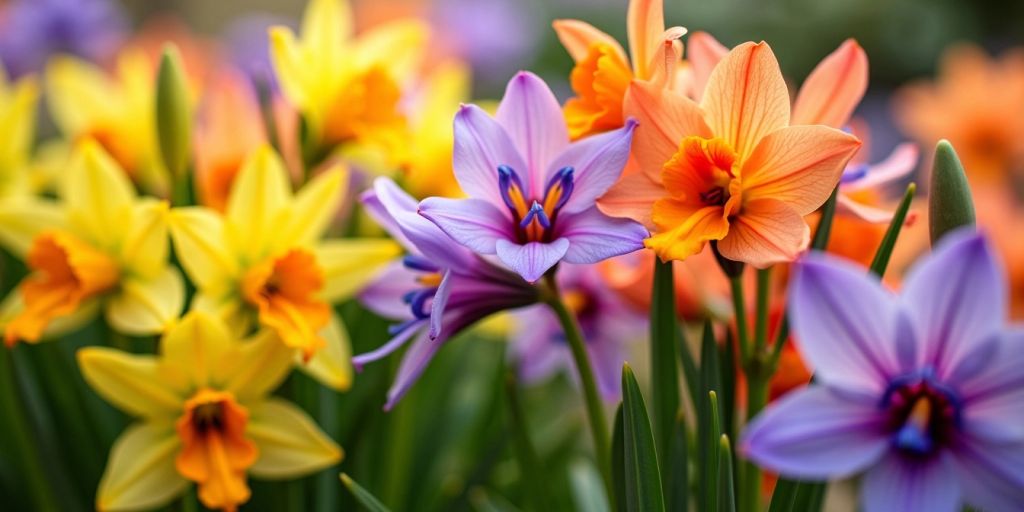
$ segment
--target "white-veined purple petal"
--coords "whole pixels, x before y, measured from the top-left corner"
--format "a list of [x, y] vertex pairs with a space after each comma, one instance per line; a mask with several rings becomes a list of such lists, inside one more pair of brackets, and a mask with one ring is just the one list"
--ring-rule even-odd
[[574, 180], [573, 192], [560, 211], [570, 213], [582, 211], [593, 207], [597, 198], [603, 195], [619, 178], [628, 160], [634, 130], [637, 125], [635, 120], [629, 119], [623, 128], [585, 138], [572, 143], [552, 161], [547, 170], [545, 180], [564, 167], [572, 167]]
[[543, 276], [549, 269], [562, 260], [570, 246], [570, 241], [565, 238], [559, 238], [549, 243], [532, 242], [522, 245], [503, 239], [498, 240], [496, 244], [496, 252], [500, 261], [524, 278], [528, 282], [533, 283]]
[[847, 476], [862, 470], [879, 460], [889, 448], [890, 442], [885, 432], [886, 414], [871, 401], [853, 397], [820, 385], [792, 392], [772, 404], [751, 422], [741, 436], [740, 454], [763, 467], [787, 476], [809, 479], [827, 479]]
[[512, 238], [512, 221], [493, 205], [481, 199], [455, 199], [432, 197], [424, 200], [419, 204], [419, 214], [434, 224], [450, 237], [460, 244], [479, 254], [496, 254], [495, 245], [497, 241]]
[[464, 105], [455, 116], [454, 127], [453, 168], [456, 179], [464, 192], [471, 197], [486, 200], [496, 205], [503, 205], [498, 183], [498, 166], [506, 165], [520, 173], [525, 172], [526, 164], [506, 131], [495, 119], [475, 105]]
[[558, 219], [556, 236], [569, 239], [569, 247], [564, 258], [566, 262], [578, 264], [591, 264], [616, 256], [629, 253], [643, 248], [643, 240], [649, 236], [649, 232], [640, 224], [628, 219], [608, 217], [593, 206], [589, 209], [575, 214], [565, 214]]
[[951, 452], [952, 465], [963, 495], [963, 501], [979, 509], [988, 512], [1018, 511], [1024, 503], [1024, 443], [991, 443], [965, 436]]
[[521, 155], [525, 158], [527, 168], [517, 168], [509, 163], [519, 174], [525, 182], [527, 195], [540, 196], [546, 183], [548, 164], [570, 143], [567, 128], [560, 104], [544, 81], [532, 73], [521, 71], [509, 81], [503, 98], [496, 112], [497, 122], [502, 125]]
[[868, 471], [861, 488], [861, 501], [865, 512], [902, 512], [917, 511], [940, 512], [955, 512], [960, 509], [961, 493], [952, 465], [945, 454], [940, 454], [928, 459], [910, 459], [893, 452]]

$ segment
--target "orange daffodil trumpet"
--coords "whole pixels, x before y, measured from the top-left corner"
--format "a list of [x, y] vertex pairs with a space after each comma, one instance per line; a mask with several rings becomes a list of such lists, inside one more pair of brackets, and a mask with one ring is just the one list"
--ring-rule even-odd
[[206, 207], [177, 207], [171, 214], [171, 235], [183, 267], [198, 289], [191, 308], [215, 313], [227, 322], [234, 336], [241, 337], [258, 328], [270, 330], [305, 363], [300, 366], [331, 388], [346, 389], [351, 381], [348, 340], [338, 318], [332, 313], [331, 304], [349, 297], [374, 276], [375, 271], [400, 253], [399, 245], [387, 239], [321, 240], [345, 193], [346, 171], [336, 166], [316, 176], [294, 196], [283, 163], [272, 149], [263, 145], [250, 155], [236, 178], [223, 215]]
[[88, 140], [80, 144], [64, 177], [58, 202], [35, 199], [4, 203], [0, 207], [0, 243], [27, 263], [30, 273], [5, 301], [0, 316], [5, 341], [9, 346], [19, 341], [38, 342], [46, 337], [80, 327], [102, 310], [108, 323], [118, 331], [133, 335], [160, 334], [177, 320], [184, 302], [184, 288], [181, 276], [168, 262], [167, 207], [165, 202], [150, 198], [140, 198], [117, 163], [94, 141]]
[[678, 65], [682, 55], [682, 44], [678, 41], [687, 31], [681, 27], [665, 28], [662, 0], [630, 0], [627, 16], [629, 56], [614, 38], [585, 22], [578, 20], [555, 20], [553, 26], [560, 40], [576, 64], [570, 76], [571, 85], [576, 96], [565, 103], [564, 111], [571, 138], [575, 140], [590, 134], [616, 129], [625, 125], [626, 117], [623, 112], [623, 100], [632, 79], [649, 81], [673, 88], [680, 84], [677, 75]]
[[721, 256], [760, 268], [794, 259], [809, 243], [809, 229], [803, 218], [821, 205], [837, 184], [845, 166], [861, 144], [856, 138], [837, 129], [819, 125], [791, 126], [789, 93], [771, 48], [765, 42], [740, 44], [713, 68], [700, 105], [680, 93], [634, 79], [626, 98], [625, 113], [639, 120], [632, 151], [641, 171], [626, 176], [603, 197], [599, 205], [609, 215], [632, 218], [648, 225], [654, 234], [644, 242], [664, 260], [681, 260], [699, 252], [708, 241], [715, 241]]
[[190, 312], [162, 338], [158, 356], [130, 354], [108, 348], [90, 347], [79, 350], [78, 359], [85, 381], [106, 400], [137, 419], [114, 443], [97, 493], [96, 508], [101, 511], [150, 509], [164, 506], [194, 481], [201, 503], [211, 509], [234, 510], [250, 498], [246, 475], [269, 479], [296, 478], [340, 462], [343, 452], [301, 409], [284, 400], [267, 395], [285, 379], [291, 367], [290, 351], [267, 330], [248, 340], [235, 339], [220, 319], [202, 312]]

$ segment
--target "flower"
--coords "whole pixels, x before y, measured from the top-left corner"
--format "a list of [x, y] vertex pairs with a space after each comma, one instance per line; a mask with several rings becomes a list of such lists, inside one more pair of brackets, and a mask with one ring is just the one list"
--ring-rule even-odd
[[626, 112], [639, 120], [633, 154], [642, 171], [625, 176], [598, 202], [605, 214], [633, 218], [653, 228], [653, 236], [644, 242], [664, 261], [684, 259], [700, 251], [708, 241], [716, 241], [721, 256], [760, 268], [794, 259], [809, 243], [809, 229], [803, 218], [823, 203], [837, 184], [844, 166], [860, 146], [858, 139], [833, 128], [817, 125], [790, 126], [790, 98], [771, 47], [764, 42], [739, 44], [713, 70], [700, 106], [677, 92], [634, 81], [626, 98]]
[[96, 505], [97, 510], [130, 510], [159, 508], [184, 491], [189, 482], [197, 483], [199, 500], [208, 508], [235, 510], [250, 497], [246, 474], [268, 479], [295, 478], [335, 464], [342, 459], [342, 450], [297, 406], [268, 394], [284, 380], [291, 366], [288, 351], [266, 330], [250, 340], [237, 340], [229, 334], [227, 326], [211, 315], [196, 311], [188, 313], [161, 341], [159, 355], [135, 355], [104, 347], [86, 347], [76, 354], [85, 381], [107, 401], [137, 419], [114, 443], [97, 492]]
[[290, 28], [278, 26], [270, 29], [272, 62], [278, 82], [285, 96], [303, 115], [318, 149], [328, 151], [341, 144], [352, 143], [389, 154], [398, 154], [403, 147], [407, 125], [399, 104], [403, 96], [402, 81], [411, 71], [418, 59], [427, 35], [427, 27], [417, 20], [399, 20], [380, 25], [354, 39], [351, 14], [348, 3], [342, 0], [311, 0], [306, 9], [301, 28], [301, 39], [297, 40]]
[[[909, 143], [902, 143], [897, 146], [887, 158], [880, 162], [872, 164], [864, 162], [851, 162], [845, 169], [840, 179], [837, 201], [838, 211], [871, 223], [884, 224], [892, 220], [893, 212], [873, 205], [881, 199], [877, 196], [892, 184], [904, 178], [916, 169], [919, 158], [919, 151], [916, 145]], [[908, 217], [908, 222], [912, 221], [913, 217]]]
[[366, 191], [362, 197], [367, 210], [409, 253], [399, 262], [395, 262], [376, 280], [361, 293], [360, 298], [366, 307], [383, 317], [403, 320], [389, 330], [394, 337], [377, 350], [354, 357], [353, 364], [358, 368], [387, 356], [415, 337], [410, 348], [406, 352], [395, 380], [389, 392], [385, 410], [390, 410], [416, 381], [440, 347], [469, 326], [497, 312], [533, 304], [538, 301], [538, 292], [516, 275], [487, 261], [449, 238], [437, 226], [416, 214], [416, 201], [387, 178], [377, 178], [372, 189]]
[[34, 189], [29, 171], [30, 160], [35, 132], [35, 118], [39, 92], [36, 80], [30, 76], [14, 81], [9, 81], [5, 73], [0, 68], [0, 202], [8, 197], [25, 195]]
[[9, 319], [4, 327], [4, 339], [9, 346], [19, 341], [35, 342], [80, 327], [102, 310], [108, 323], [119, 331], [134, 335], [160, 334], [177, 319], [184, 302], [184, 287], [180, 274], [169, 264], [165, 202], [149, 198], [139, 198], [116, 162], [95, 142], [88, 140], [80, 145], [65, 176], [59, 202], [28, 198], [0, 204], [0, 242], [28, 265], [31, 272], [5, 301], [0, 317]]
[[397, 245], [386, 239], [321, 240], [345, 193], [346, 173], [338, 166], [320, 174], [293, 196], [282, 161], [269, 146], [261, 146], [248, 157], [235, 181], [223, 215], [206, 207], [178, 207], [171, 212], [171, 234], [179, 260], [198, 290], [191, 308], [213, 312], [226, 321], [235, 337], [243, 337], [256, 327], [271, 330], [306, 363], [300, 367], [334, 389], [345, 389], [350, 382], [347, 340], [339, 320], [333, 314], [330, 304], [351, 296], [385, 263], [400, 251]]
[[455, 119], [454, 173], [468, 199], [427, 198], [419, 204], [420, 214], [433, 222], [456, 241], [480, 254], [493, 255], [528, 281], [534, 282], [560, 261], [571, 263], [592, 263], [641, 248], [646, 229], [629, 220], [609, 218], [596, 209], [593, 202], [618, 178], [627, 159], [635, 122], [628, 122], [622, 129], [570, 143], [557, 101], [544, 82], [530, 72], [520, 72], [510, 81], [495, 119], [474, 104], [461, 107]]
[[1006, 113], [1024, 111], [1024, 54], [1019, 48], [1008, 51], [998, 58], [990, 58], [980, 47], [960, 45], [947, 50], [940, 64], [938, 79], [932, 83], [922, 81], [906, 86], [894, 96], [893, 104], [897, 120], [903, 129], [922, 144], [931, 147], [940, 139], [946, 139], [955, 147], [973, 184], [993, 184], [1005, 187], [1010, 174], [1024, 172], [1024, 142], [1019, 135], [1024, 132], [1024, 118]]
[[[628, 307], [608, 288], [595, 266], [565, 265], [557, 275], [558, 287], [564, 302], [576, 317], [582, 331], [588, 354], [593, 366], [598, 388], [606, 401], [618, 401], [621, 395], [621, 371], [623, 362], [627, 360], [627, 343], [642, 336], [644, 323], [642, 317]], [[571, 352], [560, 323], [549, 307], [536, 305], [514, 313], [515, 325], [510, 350], [518, 365], [518, 372], [522, 380], [528, 383], [540, 381], [561, 370], [575, 378], [576, 374]]]
[[614, 38], [585, 22], [578, 20], [554, 20], [553, 26], [561, 42], [576, 63], [570, 75], [571, 85], [576, 96], [566, 102], [564, 114], [573, 140], [592, 134], [622, 127], [627, 122], [623, 110], [623, 101], [632, 79], [655, 82], [668, 87], [677, 87], [676, 70], [682, 54], [682, 44], [677, 41], [687, 32], [682, 26], [665, 29], [662, 0], [629, 0], [627, 22], [630, 57]]
[[816, 384], [789, 394], [754, 419], [742, 436], [740, 448], [742, 455], [773, 471], [803, 479], [838, 478], [865, 471], [861, 494], [865, 511], [911, 510], [956, 511], [962, 501], [984, 510], [1016, 510], [1024, 500], [1024, 400], [1019, 388], [1024, 378], [1024, 331], [1005, 327], [1007, 296], [1004, 275], [985, 238], [966, 229], [947, 236], [907, 278], [900, 296], [894, 296], [862, 268], [827, 255], [810, 254], [797, 263], [790, 291], [792, 325], [803, 355], [815, 374]]

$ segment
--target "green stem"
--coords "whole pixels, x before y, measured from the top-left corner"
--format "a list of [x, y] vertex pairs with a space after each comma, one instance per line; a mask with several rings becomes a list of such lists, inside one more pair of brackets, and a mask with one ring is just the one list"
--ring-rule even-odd
[[519, 393], [518, 383], [513, 372], [509, 371], [506, 376], [505, 385], [511, 425], [516, 454], [520, 469], [520, 476], [526, 485], [528, 503], [532, 505], [532, 510], [546, 510], [547, 503], [544, 474], [544, 469], [530, 436], [528, 424]]
[[549, 274], [545, 280], [548, 290], [544, 301], [556, 314], [569, 344], [583, 389], [586, 408], [594, 442], [596, 459], [604, 482], [608, 502], [612, 503], [614, 498], [611, 474], [611, 455], [609, 443], [610, 437], [603, 406], [597, 390], [596, 381], [591, 363], [586, 350], [586, 345], [576, 318], [568, 309], [562, 300], [553, 274]]
[[[761, 508], [761, 500], [762, 474], [760, 468], [750, 461], [744, 461], [741, 467], [742, 471], [740, 480], [741, 490], [739, 497], [740, 504], [739, 508], [740, 512], [758, 512]], [[760, 371], [754, 371], [747, 374], [747, 408], [746, 421], [748, 422], [757, 415], [767, 402], [768, 388], [768, 378]]]
[[679, 386], [676, 346], [679, 328], [676, 316], [673, 262], [663, 262], [656, 258], [652, 291], [650, 331], [650, 356], [652, 376], [652, 397], [654, 432], [659, 460], [667, 467], [675, 424], [680, 405]]
[[754, 349], [753, 353], [754, 357], [760, 357], [765, 348], [768, 334], [768, 305], [771, 283], [771, 267], [763, 269], [759, 269], [757, 273], [756, 322], [755, 326]]
[[742, 276], [739, 275], [734, 277], [730, 277], [731, 292], [737, 331], [737, 342], [740, 348], [742, 362], [748, 362], [752, 356], [749, 344], [749, 338], [746, 309], [742, 280]]

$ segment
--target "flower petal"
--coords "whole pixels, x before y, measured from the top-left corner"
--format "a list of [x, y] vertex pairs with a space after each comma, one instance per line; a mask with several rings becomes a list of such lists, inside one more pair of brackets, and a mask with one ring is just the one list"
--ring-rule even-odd
[[863, 204], [840, 192], [837, 201], [837, 211], [843, 213], [851, 215], [869, 223], [876, 224], [888, 224], [894, 216], [894, 212], [889, 210], [874, 207]]
[[725, 139], [740, 156], [740, 161], [745, 161], [761, 138], [778, 129], [790, 125], [790, 103], [788, 91], [774, 54], [768, 44], [747, 42], [736, 47], [712, 70], [701, 105], [706, 113], [706, 118], [714, 134]]
[[309, 78], [311, 61], [309, 53], [299, 44], [291, 28], [283, 26], [274, 26], [269, 29], [270, 46], [269, 51], [270, 60], [275, 72], [275, 77], [284, 95], [292, 104], [301, 109], [306, 109], [313, 100], [307, 92], [309, 88]]
[[391, 239], [332, 239], [320, 243], [313, 249], [323, 274], [324, 288], [320, 293], [321, 297], [329, 302], [339, 302], [352, 296], [377, 276], [384, 266], [401, 254], [401, 247]]
[[912, 143], [904, 143], [897, 146], [887, 158], [881, 162], [869, 166], [866, 175], [861, 179], [848, 183], [843, 184], [842, 191], [851, 192], [887, 185], [908, 175], [914, 171], [919, 161], [919, 151], [917, 145]]
[[295, 196], [287, 226], [276, 238], [276, 246], [282, 250], [298, 246], [308, 246], [321, 237], [337, 214], [342, 199], [346, 194], [349, 176], [346, 168], [339, 165], [317, 175], [304, 186]]
[[224, 376], [222, 383], [223, 389], [232, 392], [239, 401], [244, 402], [259, 399], [277, 387], [287, 376], [293, 365], [293, 350], [282, 343], [271, 330], [264, 329], [248, 340], [240, 342], [232, 352], [232, 356], [225, 359], [219, 373]]
[[435, 293], [431, 303], [429, 330], [429, 336], [436, 339], [441, 333], [444, 312], [456, 280], [456, 274], [451, 270], [447, 270], [444, 274], [441, 281]]
[[568, 239], [570, 244], [563, 259], [569, 263], [587, 264], [596, 263], [611, 257], [629, 253], [644, 248], [644, 239], [650, 234], [643, 226], [631, 220], [609, 217], [600, 212], [596, 207], [577, 213], [560, 217], [556, 237]]
[[801, 215], [808, 215], [824, 203], [838, 183], [847, 163], [861, 145], [858, 139], [841, 131], [823, 126], [795, 126], [784, 128], [771, 133], [760, 140], [740, 171], [745, 199], [769, 198], [784, 202]]
[[992, 443], [969, 437], [960, 440], [956, 449], [951, 451], [953, 468], [957, 482], [962, 490], [963, 501], [980, 510], [999, 511], [1017, 510], [1024, 501], [1024, 443]]
[[186, 489], [190, 482], [177, 472], [174, 460], [181, 446], [172, 422], [155, 424], [143, 423], [130, 426], [115, 441], [97, 491], [96, 510], [133, 510], [156, 509], [165, 505]]
[[404, 319], [410, 317], [410, 307], [401, 300], [407, 293], [420, 287], [419, 280], [423, 273], [408, 269], [401, 261], [395, 261], [390, 264], [370, 283], [359, 293], [359, 301], [368, 309], [376, 314], [388, 319]]
[[176, 372], [186, 379], [194, 388], [208, 386], [213, 375], [218, 375], [221, 365], [233, 344], [237, 342], [231, 335], [223, 321], [206, 312], [193, 310], [184, 316], [163, 338], [160, 345], [161, 361], [167, 368], [169, 372]]
[[449, 236], [460, 244], [480, 254], [495, 254], [497, 241], [512, 238], [510, 231], [511, 219], [490, 203], [480, 199], [453, 199], [432, 197], [424, 200], [419, 204], [419, 213], [435, 224]]
[[360, 194], [360, 200], [369, 216], [393, 238], [407, 250], [412, 251], [418, 250], [412, 242], [406, 237], [391, 211], [400, 211], [417, 212], [417, 201], [407, 193], [402, 190], [389, 177], [379, 177], [374, 180], [372, 188]]
[[563, 167], [572, 167], [574, 183], [571, 195], [560, 211], [566, 213], [580, 212], [593, 207], [595, 200], [606, 192], [620, 177], [628, 159], [636, 121], [630, 119], [623, 128], [586, 138], [572, 143], [559, 155], [554, 160], [548, 168], [547, 175], [551, 176]]
[[[1018, 328], [991, 339], [992, 350], [976, 349], [974, 354], [962, 359], [956, 368], [950, 370], [948, 383], [960, 391], [964, 406], [963, 411], [964, 429], [976, 436], [987, 440], [1017, 442], [1024, 440], [1024, 349], [1024, 332]], [[971, 363], [979, 354], [983, 360], [980, 365]]]
[[174, 208], [170, 218], [170, 233], [174, 244], [175, 252], [188, 276], [201, 290], [210, 291], [225, 288], [239, 273], [238, 263], [225, 247], [225, 231], [223, 219], [213, 211], [202, 207]]
[[804, 356], [816, 378], [830, 386], [880, 396], [885, 390], [889, 378], [900, 373], [901, 365], [894, 340], [898, 333], [899, 307], [897, 299], [882, 286], [877, 277], [868, 274], [867, 270], [840, 258], [811, 253], [796, 263], [790, 285], [790, 316], [794, 335]]
[[75, 227], [87, 234], [88, 240], [98, 245], [102, 249], [109, 249], [117, 246], [125, 234], [123, 229], [118, 229], [124, 226], [123, 219], [130, 218], [135, 198], [134, 189], [126, 174], [106, 151], [95, 141], [88, 139], [77, 147], [59, 194], [67, 207], [69, 217]]
[[661, 184], [652, 180], [647, 173], [636, 172], [624, 176], [603, 195], [596, 202], [597, 207], [606, 214], [613, 217], [628, 218], [639, 222], [650, 230], [654, 228], [652, 217], [654, 203], [668, 194]]
[[702, 31], [691, 33], [687, 41], [686, 59], [693, 71], [693, 89], [691, 97], [698, 101], [702, 99], [710, 76], [715, 66], [728, 54], [729, 49], [716, 40], [712, 35]]
[[146, 355], [135, 355], [104, 347], [85, 347], [76, 352], [76, 356], [84, 379], [93, 389], [107, 401], [131, 415], [148, 418], [175, 418], [181, 413], [182, 399], [166, 382], [162, 377], [159, 362], [155, 357]]
[[242, 165], [232, 187], [225, 213], [225, 222], [227, 238], [239, 253], [256, 257], [262, 256], [274, 239], [280, 234], [279, 226], [282, 210], [292, 201], [291, 186], [284, 164], [274, 150], [265, 144], [253, 152]]
[[740, 444], [740, 454], [761, 466], [787, 476], [816, 480], [844, 477], [860, 471], [879, 460], [888, 449], [890, 441], [885, 431], [886, 415], [870, 400], [857, 400], [823, 386], [813, 386], [790, 393], [771, 405], [753, 420], [743, 433]]
[[157, 277], [148, 279], [134, 276], [129, 276], [122, 280], [119, 290], [106, 303], [106, 319], [110, 325], [120, 332], [135, 336], [144, 336], [162, 333], [177, 321], [185, 303], [185, 288], [183, 279], [179, 271], [171, 266], [167, 266]]
[[865, 511], [905, 511], [954, 512], [960, 509], [961, 491], [951, 464], [941, 455], [936, 458], [922, 460], [906, 458], [896, 453], [891, 453], [867, 473], [861, 491], [861, 496]]
[[788, 205], [773, 199], [759, 199], [746, 202], [740, 215], [732, 219], [728, 235], [719, 242], [718, 247], [722, 255], [731, 260], [748, 263], [757, 268], [765, 268], [773, 264], [793, 261], [809, 244], [809, 228], [801, 215]]
[[843, 128], [848, 122], [853, 112], [862, 99], [868, 84], [868, 60], [865, 52], [854, 39], [847, 39], [838, 48], [819, 63], [804, 82], [793, 105], [791, 125], [824, 125], [836, 128]]
[[559, 19], [553, 21], [552, 25], [560, 42], [576, 63], [587, 58], [591, 45], [602, 44], [612, 47], [619, 55], [624, 62], [627, 58], [626, 53], [614, 38], [585, 22], [572, 19]]
[[502, 262], [529, 282], [533, 283], [542, 277], [547, 271], [564, 258], [571, 244], [570, 240], [566, 238], [559, 238], [549, 243], [531, 242], [522, 245], [503, 239], [499, 239], [496, 244], [496, 254]]
[[62, 228], [68, 223], [62, 207], [54, 202], [31, 198], [15, 199], [11, 198], [0, 201], [0, 244], [14, 255], [23, 260], [38, 233], [45, 231]]
[[649, 79], [651, 75], [650, 63], [658, 47], [663, 41], [662, 35], [665, 31], [663, 8], [663, 0], [631, 0], [628, 5], [627, 18], [627, 35], [630, 49], [631, 61], [637, 77], [641, 79]]
[[309, 474], [334, 465], [343, 459], [343, 450], [322, 431], [306, 413], [289, 402], [276, 398], [272, 398], [251, 406], [249, 423], [246, 430], [246, 437], [250, 438], [257, 446], [259, 455], [255, 463], [248, 469], [254, 477], [271, 479], [291, 479]]
[[470, 197], [486, 200], [493, 204], [503, 204], [498, 183], [498, 167], [506, 164], [518, 172], [526, 172], [527, 166], [506, 130], [494, 119], [483, 110], [475, 105], [463, 105], [455, 117], [454, 128], [453, 168], [456, 178], [464, 192]]
[[351, 386], [352, 376], [351, 347], [346, 329], [337, 315], [332, 315], [330, 322], [320, 333], [327, 344], [316, 352], [309, 360], [303, 364], [301, 351], [295, 351], [295, 358], [299, 368], [325, 386], [338, 391], [345, 391]]
[[503, 98], [497, 109], [496, 118], [499, 124], [503, 127], [522, 156], [526, 159], [527, 169], [515, 169], [525, 181], [526, 193], [538, 196], [547, 182], [549, 170], [548, 164], [569, 145], [568, 130], [558, 101], [545, 82], [531, 72], [520, 71], [509, 81]]
[[902, 296], [922, 342], [925, 362], [934, 368], [940, 381], [962, 360], [999, 332], [1007, 318], [1007, 292], [1005, 275], [986, 239], [971, 228], [966, 228], [946, 236], [933, 250], [932, 254], [912, 269], [904, 283]]
[[723, 214], [721, 206], [697, 206], [684, 203], [674, 199], [664, 199], [656, 203], [653, 212], [654, 224], [663, 230], [655, 233], [644, 242], [646, 247], [655, 251], [662, 261], [683, 260], [700, 252], [709, 240], [720, 240], [729, 233], [730, 223]]
[[164, 201], [160, 201], [147, 198], [138, 202], [134, 205], [130, 218], [130, 228], [120, 250], [120, 260], [131, 270], [144, 276], [153, 277], [159, 276], [166, 266], [169, 252], [168, 227], [168, 204]]
[[638, 122], [631, 151], [642, 171], [653, 181], [660, 184], [660, 175], [663, 164], [671, 159], [685, 136], [711, 137], [711, 130], [705, 121], [700, 107], [680, 93], [662, 88], [657, 85], [634, 80], [627, 91], [623, 106], [625, 115], [635, 118]]
[[403, 357], [394, 382], [388, 392], [384, 410], [390, 411], [418, 379], [439, 348], [448, 340], [446, 336], [431, 338], [428, 332], [424, 329], [410, 345]]

